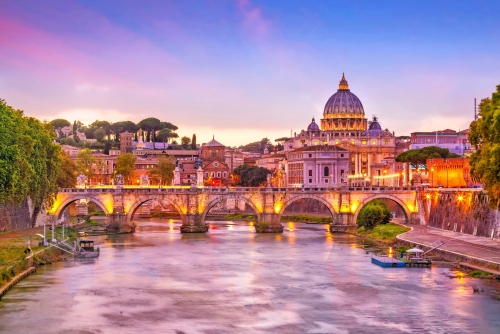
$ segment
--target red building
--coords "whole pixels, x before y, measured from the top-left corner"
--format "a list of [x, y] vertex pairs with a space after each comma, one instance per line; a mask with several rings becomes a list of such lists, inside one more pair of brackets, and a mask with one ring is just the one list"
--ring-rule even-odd
[[209, 142], [202, 145], [201, 149], [202, 153], [202, 168], [204, 172], [204, 179], [205, 185], [210, 186], [224, 186], [229, 185], [230, 169], [225, 162], [225, 146], [214, 139]]

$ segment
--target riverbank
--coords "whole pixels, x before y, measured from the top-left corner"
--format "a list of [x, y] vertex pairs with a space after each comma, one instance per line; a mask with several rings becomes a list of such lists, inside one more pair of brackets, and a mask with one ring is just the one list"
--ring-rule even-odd
[[445, 242], [440, 248], [433, 251], [435, 256], [455, 264], [456, 267], [470, 271], [478, 270], [492, 274], [497, 278], [500, 278], [500, 240], [494, 240], [487, 238], [473, 236], [450, 231], [442, 230], [420, 225], [409, 225], [411, 231], [401, 234], [397, 238], [399, 242], [403, 242], [411, 246], [418, 245], [424, 249], [429, 249], [435, 245], [439, 240]]
[[397, 236], [403, 233], [410, 231], [411, 229], [402, 225], [395, 223], [388, 223], [375, 226], [372, 230], [367, 230], [363, 227], [361, 227], [351, 233], [357, 236], [370, 239], [386, 244], [392, 244], [397, 241]]

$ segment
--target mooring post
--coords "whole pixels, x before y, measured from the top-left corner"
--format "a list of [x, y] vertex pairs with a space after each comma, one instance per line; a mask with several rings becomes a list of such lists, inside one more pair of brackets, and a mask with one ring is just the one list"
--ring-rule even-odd
[[55, 230], [54, 221], [52, 221], [52, 242], [56, 242], [54, 232], [55, 234]]
[[63, 241], [65, 237], [65, 226], [66, 225], [62, 224], [62, 237]]

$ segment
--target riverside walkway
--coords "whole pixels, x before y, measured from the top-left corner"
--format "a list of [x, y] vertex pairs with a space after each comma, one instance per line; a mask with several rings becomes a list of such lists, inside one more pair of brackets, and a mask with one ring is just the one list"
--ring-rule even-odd
[[491, 264], [500, 266], [500, 240], [474, 236], [445, 230], [420, 225], [406, 224], [404, 225], [412, 228], [412, 230], [397, 236], [397, 239], [408, 242], [418, 244], [423, 246], [430, 247], [438, 240], [441, 240], [445, 243], [439, 249], [446, 252], [463, 256], [475, 260], [487, 262]]

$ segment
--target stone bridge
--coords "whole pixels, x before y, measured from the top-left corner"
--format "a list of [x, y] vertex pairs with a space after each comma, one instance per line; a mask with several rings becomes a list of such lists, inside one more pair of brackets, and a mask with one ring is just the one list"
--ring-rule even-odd
[[357, 217], [362, 207], [374, 199], [390, 199], [399, 205], [404, 212], [407, 221], [418, 220], [418, 213], [417, 192], [415, 188], [403, 187], [324, 188], [265, 188], [239, 187], [231, 188], [209, 187], [200, 188], [192, 187], [181, 188], [177, 187], [155, 188], [129, 187], [119, 188], [101, 187], [103, 188], [77, 188], [61, 189], [49, 213], [59, 219], [67, 207], [74, 202], [86, 208], [86, 203], [93, 202], [103, 210], [111, 223], [120, 224], [131, 222], [136, 212], [141, 205], [149, 201], [155, 200], [164, 206], [171, 205], [176, 208], [182, 219], [181, 232], [207, 232], [208, 226], [204, 220], [211, 208], [227, 199], [235, 199], [244, 201], [254, 210], [257, 217], [256, 229], [260, 232], [283, 232], [283, 227], [280, 222], [281, 216], [286, 208], [295, 201], [302, 199], [311, 199], [316, 200], [324, 204], [332, 215], [333, 224], [337, 226], [355, 226]]

